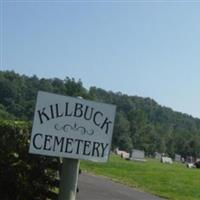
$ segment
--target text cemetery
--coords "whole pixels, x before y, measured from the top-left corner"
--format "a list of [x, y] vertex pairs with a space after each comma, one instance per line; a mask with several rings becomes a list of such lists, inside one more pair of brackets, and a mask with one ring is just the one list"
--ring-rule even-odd
[[93, 142], [86, 140], [75, 139], [66, 137], [49, 135], [44, 135], [40, 133], [38, 133], [34, 135], [33, 140], [33, 146], [35, 149], [42, 150], [51, 151], [56, 152], [54, 151], [77, 154], [81, 155], [90, 156], [104, 157], [104, 156], [109, 144], [107, 143], [102, 143], [95, 141]]

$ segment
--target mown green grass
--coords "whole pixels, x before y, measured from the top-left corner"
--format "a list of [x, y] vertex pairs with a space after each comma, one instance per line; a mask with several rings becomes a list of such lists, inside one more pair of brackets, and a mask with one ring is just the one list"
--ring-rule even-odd
[[133, 187], [137, 187], [139, 190], [146, 191], [164, 198], [174, 200], [200, 200], [200, 169], [189, 169], [184, 165], [179, 163], [175, 163], [171, 165], [167, 164], [163, 164], [156, 160], [149, 160], [146, 162], [142, 162], [128, 161], [124, 160], [119, 157], [111, 155], [108, 163], [102, 164], [84, 161], [81, 162], [81, 166], [82, 170], [98, 175], [109, 177], [113, 180]]

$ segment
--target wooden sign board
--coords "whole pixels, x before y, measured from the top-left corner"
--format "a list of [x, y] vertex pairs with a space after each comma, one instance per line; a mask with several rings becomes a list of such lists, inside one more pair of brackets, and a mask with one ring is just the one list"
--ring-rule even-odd
[[29, 152], [34, 154], [38, 154], [50, 156], [62, 157], [95, 161], [100, 162], [105, 162], [107, 161], [110, 149], [114, 122], [116, 106], [87, 100], [54, 94], [40, 91], [38, 93], [31, 138]]

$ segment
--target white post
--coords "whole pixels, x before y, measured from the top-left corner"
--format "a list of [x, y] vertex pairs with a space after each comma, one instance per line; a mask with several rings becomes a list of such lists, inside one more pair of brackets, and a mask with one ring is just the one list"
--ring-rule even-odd
[[77, 183], [78, 179], [79, 169], [79, 163], [80, 163], [78, 159], [73, 159], [63, 158], [63, 160], [61, 172], [60, 178], [59, 195], [59, 200], [75, 200], [76, 198]]

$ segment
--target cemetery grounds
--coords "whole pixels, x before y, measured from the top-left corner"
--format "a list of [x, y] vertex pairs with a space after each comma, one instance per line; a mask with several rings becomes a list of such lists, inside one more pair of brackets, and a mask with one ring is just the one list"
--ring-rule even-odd
[[167, 164], [160, 163], [160, 161], [155, 159], [148, 159], [147, 162], [128, 161], [120, 158], [121, 156], [111, 155], [109, 159], [108, 163], [97, 163], [86, 161], [81, 161], [81, 169], [89, 173], [103, 176], [108, 177], [114, 181], [133, 187], [138, 188], [138, 190], [147, 192], [167, 199], [174, 200], [200, 200], [200, 169], [190, 169], [186, 167], [186, 164], [179, 163]]

